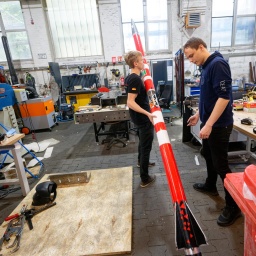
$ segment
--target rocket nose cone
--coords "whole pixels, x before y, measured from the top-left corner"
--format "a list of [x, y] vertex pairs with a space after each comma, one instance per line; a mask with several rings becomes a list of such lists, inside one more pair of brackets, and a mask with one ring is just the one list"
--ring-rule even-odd
[[131, 21], [132, 34], [134, 34], [138, 33], [135, 23], [132, 18]]

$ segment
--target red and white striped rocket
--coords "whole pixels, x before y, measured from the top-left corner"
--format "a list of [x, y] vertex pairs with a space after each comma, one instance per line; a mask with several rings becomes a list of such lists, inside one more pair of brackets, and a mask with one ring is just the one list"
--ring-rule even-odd
[[[176, 162], [163, 117], [157, 98], [154, 85], [146, 59], [144, 57], [144, 70], [145, 74], [144, 79], [144, 84], [148, 95], [151, 112], [156, 116], [154, 119], [154, 125], [159, 145], [163, 163], [167, 178], [173, 203], [175, 208], [176, 240], [176, 245], [177, 249], [185, 249], [185, 255], [192, 255], [197, 256], [201, 255], [199, 248], [200, 245], [207, 244], [205, 235], [204, 234], [192, 213], [186, 201], [186, 197]], [[133, 20], [131, 22], [133, 36], [135, 44], [137, 50], [141, 52], [143, 56], [145, 55], [138, 31]]]

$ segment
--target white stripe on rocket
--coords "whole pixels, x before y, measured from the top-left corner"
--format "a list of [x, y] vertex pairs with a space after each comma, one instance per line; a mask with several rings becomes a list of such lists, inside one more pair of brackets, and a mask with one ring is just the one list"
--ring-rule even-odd
[[149, 71], [149, 68], [148, 64], [145, 64], [144, 62], [144, 69], [148, 69]]
[[164, 121], [163, 116], [161, 111], [157, 111], [157, 110], [152, 113], [152, 114], [156, 116], [154, 119], [153, 117], [154, 125], [158, 123], [164, 123]]
[[161, 146], [161, 145], [169, 143], [170, 145], [170, 142], [167, 131], [165, 130], [161, 130], [156, 133], [158, 140], [159, 146]]
[[150, 76], [144, 76], [143, 78], [144, 82], [147, 80], [152, 80], [152, 77]]

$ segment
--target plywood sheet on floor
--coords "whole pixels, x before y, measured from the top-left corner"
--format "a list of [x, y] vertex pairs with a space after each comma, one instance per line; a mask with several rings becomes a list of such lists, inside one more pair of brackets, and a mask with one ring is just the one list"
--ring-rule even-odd
[[[20, 249], [12, 255], [63, 255], [109, 255], [122, 254], [131, 251], [132, 225], [132, 167], [124, 167], [122, 168], [107, 169], [88, 171], [92, 173], [90, 181], [84, 185], [72, 187], [58, 188], [56, 201], [57, 205], [50, 208], [36, 215], [32, 220], [34, 229], [30, 231], [26, 223], [22, 236]], [[25, 203], [30, 207], [35, 190], [35, 187], [24, 199], [12, 213], [18, 213]], [[0, 228], [0, 235], [1, 237], [7, 227], [5, 221]], [[5, 244], [0, 253], [6, 256], [7, 250]], [[40, 182], [47, 179], [49, 175], [45, 175]]]

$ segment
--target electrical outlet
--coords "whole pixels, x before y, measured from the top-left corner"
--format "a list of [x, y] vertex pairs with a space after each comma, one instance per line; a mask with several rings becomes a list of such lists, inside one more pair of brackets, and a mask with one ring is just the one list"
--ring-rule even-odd
[[38, 59], [47, 59], [47, 57], [46, 53], [40, 53], [42, 54], [38, 54]]

